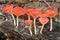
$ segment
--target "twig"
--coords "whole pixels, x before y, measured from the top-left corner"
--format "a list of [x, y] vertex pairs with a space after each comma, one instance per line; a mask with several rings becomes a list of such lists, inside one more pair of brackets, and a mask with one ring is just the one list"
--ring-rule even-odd
[[57, 19], [57, 17], [55, 21], [59, 21]]
[[45, 7], [43, 6], [39, 9], [41, 10]]
[[24, 33], [21, 34], [24, 35], [24, 34], [30, 36], [32, 35], [29, 34], [24, 32]]
[[48, 5], [51, 9], [51, 6], [45, 1], [47, 0], [42, 0]]
[[23, 32], [27, 27], [24, 27], [19, 33]]

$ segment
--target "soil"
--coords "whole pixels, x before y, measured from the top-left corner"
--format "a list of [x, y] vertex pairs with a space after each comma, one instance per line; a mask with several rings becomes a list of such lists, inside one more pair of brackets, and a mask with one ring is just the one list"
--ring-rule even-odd
[[[55, 21], [53, 21], [53, 31], [50, 32], [49, 29], [50, 26], [49, 23], [46, 24], [43, 30], [43, 34], [40, 34], [39, 32], [40, 28], [38, 26], [42, 25], [37, 21], [36, 25], [37, 23], [37, 28], [38, 34], [36, 35], [32, 34], [34, 35], [30, 35], [28, 28], [25, 28], [25, 26], [23, 22], [22, 24], [24, 25], [20, 25], [18, 29], [19, 30], [14, 30], [16, 29], [15, 26], [11, 25], [14, 23], [12, 22], [7, 22], [9, 21], [2, 23], [2, 25], [0, 25], [0, 39], [7, 40], [7, 39], [10, 40], [60, 40], [60, 23]], [[24, 29], [24, 30], [23, 31], [23, 29]]]

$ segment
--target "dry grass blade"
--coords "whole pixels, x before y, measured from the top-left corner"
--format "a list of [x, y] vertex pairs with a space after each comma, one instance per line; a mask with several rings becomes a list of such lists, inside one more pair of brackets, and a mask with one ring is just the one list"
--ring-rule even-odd
[[47, 0], [42, 0], [48, 5], [51, 9], [51, 6], [45, 1]]

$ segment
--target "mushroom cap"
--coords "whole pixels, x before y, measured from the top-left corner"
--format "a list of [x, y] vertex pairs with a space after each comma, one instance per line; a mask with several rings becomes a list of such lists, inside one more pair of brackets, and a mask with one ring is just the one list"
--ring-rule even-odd
[[24, 9], [21, 7], [17, 6], [13, 8], [13, 11], [14, 15], [19, 16], [23, 15], [24, 13]]
[[2, 12], [4, 12], [8, 14], [12, 14], [13, 12], [12, 13], [13, 9], [13, 4], [10, 4], [8, 5], [2, 9]]
[[49, 19], [47, 17], [43, 18], [42, 17], [38, 19], [40, 23], [44, 25], [48, 23]]

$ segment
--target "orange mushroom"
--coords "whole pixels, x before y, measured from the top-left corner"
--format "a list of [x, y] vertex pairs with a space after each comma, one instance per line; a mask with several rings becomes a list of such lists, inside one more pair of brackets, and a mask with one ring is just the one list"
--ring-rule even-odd
[[2, 11], [8, 14], [12, 14], [13, 12], [12, 13], [13, 9], [13, 4], [10, 4], [8, 5], [2, 9]]
[[31, 25], [29, 24], [32, 24], [32, 20], [25, 20], [24, 23], [28, 26], [31, 36], [32, 34]]
[[29, 26], [30, 26], [30, 25], [32, 22], [32, 20], [25, 20], [24, 23]]
[[41, 11], [36, 9], [30, 9], [29, 14], [30, 12], [30, 17], [31, 15], [34, 19], [34, 28], [35, 34], [37, 34], [36, 27], [36, 18], [40, 16], [41, 15]]
[[52, 18], [56, 16], [58, 13], [59, 12], [55, 9], [47, 9], [45, 12], [48, 16], [50, 19], [50, 31], [52, 31]]
[[19, 21], [18, 17], [24, 14], [24, 9], [21, 7], [17, 6], [15, 7], [14, 7], [13, 11], [14, 15], [18, 16], [17, 17], [17, 26], [18, 28]]
[[41, 35], [42, 34], [42, 30], [43, 30], [45, 24], [48, 23], [49, 19], [46, 17], [48, 17], [47, 14], [44, 13], [40, 15], [39, 21], [42, 25], [42, 27], [40, 31]]
[[25, 9], [25, 11], [28, 16], [28, 20], [30, 20], [31, 12], [32, 9], [28, 8], [29, 9]]
[[44, 27], [44, 25], [48, 23], [49, 19], [46, 17], [42, 17], [38, 19], [40, 20], [38, 21], [42, 24], [42, 28], [41, 28], [40, 32], [42, 35], [42, 31]]
[[6, 13], [11, 15], [13, 19], [14, 23], [14, 26], [16, 26], [16, 22], [13, 14], [13, 4], [10, 4], [8, 5], [1, 10]]

